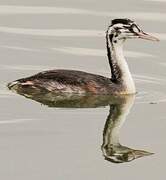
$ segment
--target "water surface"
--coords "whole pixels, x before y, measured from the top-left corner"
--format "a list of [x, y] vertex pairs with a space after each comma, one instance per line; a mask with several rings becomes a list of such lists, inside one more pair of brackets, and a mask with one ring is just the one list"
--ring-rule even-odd
[[[72, 0], [50, 1], [1, 0], [0, 5], [0, 100], [1, 107], [0, 110], [1, 115], [0, 122], [0, 179], [15, 179], [19, 180], [30, 179], [66, 179], [70, 180], [77, 179], [97, 180], [102, 179], [164, 179], [165, 175], [165, 157], [166, 145], [165, 141], [166, 131], [166, 115], [165, 111], [166, 99], [166, 66], [165, 45], [166, 35], [165, 28], [166, 14], [165, 10], [166, 6], [166, 1], [162, 0], [144, 0], [138, 1], [132, 0], [122, 1], [118, 0], [113, 2], [109, 0], [100, 1], [94, 0]], [[150, 156], [143, 157], [129, 162], [119, 163], [115, 163], [105, 160], [103, 147], [103, 132], [108, 115], [110, 111], [110, 105], [108, 101], [106, 103], [97, 105], [94, 99], [90, 101], [92, 107], [49, 107], [38, 102], [11, 92], [6, 88], [6, 84], [11, 81], [21, 77], [25, 77], [43, 70], [56, 68], [77, 69], [108, 76], [110, 75], [105, 49], [105, 44], [104, 33], [111, 19], [117, 17], [125, 17], [133, 19], [142, 26], [144, 30], [157, 36], [161, 40], [159, 43], [137, 40], [132, 40], [127, 42], [125, 47], [126, 51], [126, 57], [136, 84], [138, 93], [136, 96], [130, 111], [120, 130], [120, 143], [124, 146], [136, 150], [140, 149], [154, 154]]]

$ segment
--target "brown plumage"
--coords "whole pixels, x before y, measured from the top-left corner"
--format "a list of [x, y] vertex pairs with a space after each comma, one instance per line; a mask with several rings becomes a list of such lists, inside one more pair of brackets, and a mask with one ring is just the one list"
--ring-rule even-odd
[[[17, 82], [17, 87], [22, 86], [22, 88], [26, 88], [27, 86], [31, 86], [32, 88], [55, 92], [61, 92], [65, 93], [69, 92], [76, 93], [82, 93], [103, 94], [111, 94], [110, 89], [112, 90], [113, 82], [108, 78], [102, 76], [89, 73], [81, 71], [69, 70], [64, 70], [60, 69], [62, 70], [56, 70], [44, 71], [32, 76], [25, 78], [24, 78], [14, 81]], [[117, 91], [118, 91], [117, 87], [115, 86], [116, 88], [113, 90]], [[12, 87], [12, 84], [9, 84], [8, 87]]]

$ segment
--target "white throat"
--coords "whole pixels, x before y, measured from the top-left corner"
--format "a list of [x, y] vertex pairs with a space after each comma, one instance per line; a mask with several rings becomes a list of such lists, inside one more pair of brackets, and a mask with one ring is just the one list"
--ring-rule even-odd
[[116, 63], [119, 67], [122, 74], [122, 75], [121, 79], [124, 86], [126, 90], [126, 93], [130, 94], [134, 94], [136, 92], [135, 85], [133, 80], [127, 63], [124, 56], [123, 51], [123, 46], [124, 40], [120, 40], [115, 43], [113, 43], [112, 52], [113, 60], [117, 62]]

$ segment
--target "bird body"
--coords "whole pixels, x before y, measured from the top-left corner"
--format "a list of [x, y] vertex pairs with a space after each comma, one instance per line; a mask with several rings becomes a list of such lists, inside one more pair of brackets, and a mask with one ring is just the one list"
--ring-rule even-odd
[[81, 71], [58, 69], [60, 70], [54, 70], [44, 71], [30, 77], [17, 80], [8, 85], [9, 88], [15, 86], [14, 88], [18, 88], [20, 87], [25, 88], [31, 86], [31, 88], [44, 90], [54, 92], [70, 93], [81, 94], [87, 93], [92, 94], [115, 94], [111, 92], [115, 92], [119, 94], [118, 92], [121, 88], [120, 89], [121, 84], [120, 84], [116, 86], [112, 85], [115, 84], [109, 78], [99, 75], [89, 73]]

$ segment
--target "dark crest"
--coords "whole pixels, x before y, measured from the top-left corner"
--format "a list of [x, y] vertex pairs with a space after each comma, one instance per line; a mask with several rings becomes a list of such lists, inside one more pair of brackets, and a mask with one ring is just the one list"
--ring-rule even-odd
[[112, 25], [114, 25], [119, 23], [127, 25], [131, 23], [133, 23], [133, 21], [129, 19], [125, 18], [123, 19], [116, 19], [112, 20], [111, 26]]

